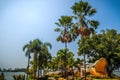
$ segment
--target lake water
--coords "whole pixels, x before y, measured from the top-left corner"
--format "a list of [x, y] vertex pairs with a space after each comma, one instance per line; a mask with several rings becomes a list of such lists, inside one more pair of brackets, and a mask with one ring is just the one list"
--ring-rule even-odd
[[[27, 75], [23, 72], [4, 72], [5, 78], [5, 80], [14, 80], [13, 77], [13, 75], [20, 75], [18, 74]], [[119, 77], [120, 75], [120, 71], [115, 71], [114, 74], [118, 75]], [[1, 75], [1, 71], [0, 73]]]
[[[3, 72], [5, 76], [5, 80], [14, 80], [13, 77], [13, 75], [20, 75], [18, 74], [27, 75], [23, 72]], [[1, 75], [1, 71], [0, 73]]]

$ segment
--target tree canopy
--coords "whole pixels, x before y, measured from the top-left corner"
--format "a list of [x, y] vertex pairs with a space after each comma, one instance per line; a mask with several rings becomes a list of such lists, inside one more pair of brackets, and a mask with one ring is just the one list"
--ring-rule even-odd
[[102, 33], [98, 34], [95, 34], [89, 38], [86, 39], [83, 45], [82, 42], [84, 41], [80, 40], [78, 44], [79, 44], [78, 53], [78, 55], [82, 55], [84, 53], [82, 53], [85, 48], [86, 51], [86, 55], [87, 53], [90, 62], [95, 62], [93, 61], [97, 60], [102, 57], [106, 58], [108, 64], [107, 69], [109, 75], [111, 76], [111, 75], [114, 70], [119, 68], [120, 66], [119, 62], [120, 64], [120, 33], [117, 33], [117, 31], [113, 29], [109, 30], [104, 31], [103, 29]]
[[91, 19], [91, 17], [95, 15], [96, 11], [97, 12], [95, 8], [91, 8], [93, 7], [87, 2], [81, 1], [77, 2], [70, 8], [72, 9], [74, 14], [74, 18], [78, 20], [77, 21], [74, 25], [73, 28], [74, 35], [76, 35], [80, 34], [82, 38], [83, 37], [88, 36], [92, 33], [94, 33], [95, 29], [98, 27], [99, 23], [98, 21]]

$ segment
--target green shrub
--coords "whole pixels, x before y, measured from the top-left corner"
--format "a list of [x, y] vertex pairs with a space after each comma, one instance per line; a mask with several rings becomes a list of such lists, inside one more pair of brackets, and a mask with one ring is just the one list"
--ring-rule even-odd
[[1, 73], [0, 78], [0, 80], [4, 80], [4, 75], [5, 74]]
[[14, 80], [25, 80], [25, 75], [13, 75]]
[[45, 77], [38, 78], [37, 80], [48, 80], [48, 76], [43, 76]]

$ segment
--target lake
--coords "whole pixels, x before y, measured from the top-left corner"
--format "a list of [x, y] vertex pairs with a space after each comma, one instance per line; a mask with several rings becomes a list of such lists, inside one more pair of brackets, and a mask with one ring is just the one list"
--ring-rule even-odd
[[[18, 74], [27, 75], [23, 72], [3, 72], [5, 76], [5, 80], [14, 80], [13, 77], [13, 75], [20, 75]], [[1, 71], [0, 73], [1, 75]]]

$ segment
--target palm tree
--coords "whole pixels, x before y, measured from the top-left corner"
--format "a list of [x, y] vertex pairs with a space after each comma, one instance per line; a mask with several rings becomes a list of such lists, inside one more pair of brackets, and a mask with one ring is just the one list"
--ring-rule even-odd
[[[70, 16], [61, 16], [61, 18], [57, 20], [59, 21], [55, 23], [55, 24], [59, 27], [55, 29], [56, 32], [60, 32], [60, 34], [57, 39], [57, 41], [62, 41], [60, 42], [65, 43], [65, 49], [68, 49], [67, 48], [67, 43], [72, 41], [71, 30], [72, 26], [73, 22], [72, 24], [72, 18], [74, 17]], [[66, 54], [67, 52], [64, 53]], [[64, 50], [66, 51], [68, 50]], [[66, 55], [65, 57], [67, 57]]]
[[39, 70], [44, 69], [42, 68], [47, 67], [48, 60], [49, 62], [51, 59], [52, 58], [50, 53], [49, 52], [48, 46], [51, 50], [52, 46], [50, 43], [46, 42], [44, 43], [42, 43], [40, 47], [38, 59], [38, 68], [39, 66], [38, 73], [39, 76]]
[[62, 41], [60, 42], [65, 43], [65, 49], [67, 49], [67, 43], [72, 41], [71, 34], [71, 32], [70, 31], [73, 23], [72, 22], [72, 16], [61, 16], [61, 18], [57, 21], [59, 22], [54, 23], [59, 27], [55, 29], [56, 32], [60, 32], [60, 34], [57, 39], [57, 41]]
[[[80, 74], [81, 67], [83, 64], [83, 60], [80, 59], [80, 58], [76, 58], [78, 59], [75, 59], [74, 64], [75, 68], [76, 66], [79, 71]], [[81, 76], [81, 75], [82, 74], [78, 75]], [[77, 77], [76, 78], [77, 80]]]
[[88, 36], [92, 33], [94, 33], [95, 30], [99, 24], [99, 22], [95, 20], [90, 20], [90, 17], [88, 20], [87, 18], [92, 16], [96, 13], [96, 9], [93, 9], [91, 5], [88, 4], [88, 2], [84, 2], [81, 0], [80, 2], [76, 3], [71, 7], [73, 11], [74, 15], [75, 13], [75, 18], [79, 20], [78, 21], [76, 24], [78, 25], [74, 27], [76, 27], [76, 34], [80, 34], [82, 38], [83, 37]]
[[34, 80], [35, 80], [36, 76], [37, 66], [37, 58], [38, 54], [37, 56], [38, 52], [39, 54], [40, 46], [42, 43], [39, 39], [37, 39], [33, 40], [33, 42], [31, 44], [32, 51], [34, 54], [33, 59], [34, 65], [33, 63], [34, 69]]
[[54, 71], [59, 69], [59, 66], [60, 62], [58, 57], [54, 57], [52, 58], [51, 67], [53, 70]]
[[29, 44], [24, 45], [23, 47], [23, 51], [27, 50], [26, 51], [25, 56], [28, 57], [28, 61], [27, 70], [27, 79], [28, 77], [29, 71], [28, 73], [29, 69], [30, 58], [31, 50], [31, 44], [32, 42], [30, 40]]
[[73, 52], [70, 52], [70, 50], [67, 54], [67, 58], [68, 56], [67, 61], [67, 68], [69, 71], [68, 70], [69, 74], [67, 75], [72, 75], [74, 80], [74, 72], [73, 68], [74, 64], [74, 56]]
[[[75, 24], [74, 25], [73, 27], [75, 30], [74, 29], [75, 33], [73, 34], [79, 35], [80, 34], [81, 35], [81, 39], [83, 39], [83, 45], [85, 41], [86, 36], [87, 37], [90, 36], [91, 33], [94, 33], [95, 30], [99, 24], [99, 22], [94, 20], [90, 20], [89, 16], [90, 18], [92, 16], [96, 13], [96, 9], [92, 8], [92, 6], [87, 3], [89, 2], [84, 2], [81, 0], [80, 2], [76, 3], [71, 7], [75, 16], [75, 18], [79, 21]], [[84, 67], [86, 71], [86, 66], [85, 63], [86, 65], [85, 54], [85, 50], [83, 50], [84, 56]], [[86, 74], [84, 74], [85, 78], [85, 80], [86, 80]]]
[[58, 61], [59, 68], [64, 68], [66, 66], [67, 62], [67, 57], [66, 59], [67, 54], [65, 50], [66, 49], [60, 49], [59, 51], [58, 49], [57, 56], [58, 60], [59, 62]]
[[26, 49], [26, 56], [28, 56], [28, 64], [27, 71], [29, 68], [30, 58], [30, 54], [33, 53], [34, 54], [33, 57], [33, 62], [34, 76], [34, 80], [35, 80], [36, 76], [37, 68], [38, 66], [38, 74], [39, 76], [39, 71], [41, 67], [43, 70], [43, 67], [47, 66], [47, 63], [50, 58], [51, 60], [51, 53], [50, 55], [48, 47], [50, 47], [51, 50], [52, 46], [49, 42], [48, 44], [48, 42], [44, 43], [38, 39], [36, 39], [32, 41], [31, 40], [29, 44], [24, 45], [23, 50], [24, 52]]
[[[73, 56], [74, 56], [73, 52], [71, 52], [67, 49], [60, 49], [59, 51], [58, 49], [57, 56], [58, 61], [57, 65], [58, 63], [58, 68], [64, 70], [65, 70], [65, 72], [64, 77], [66, 75], [67, 77], [67, 67], [72, 67], [74, 63], [74, 61]], [[64, 73], [64, 72], [63, 71], [63, 73]], [[63, 75], [63, 74], [62, 73], [62, 75]]]

